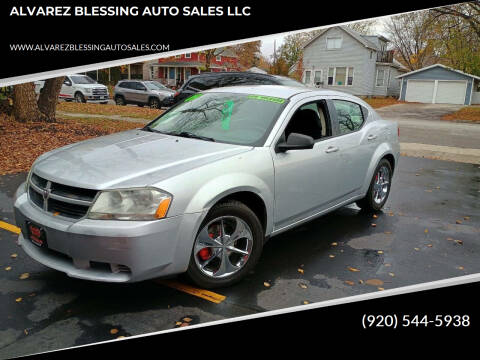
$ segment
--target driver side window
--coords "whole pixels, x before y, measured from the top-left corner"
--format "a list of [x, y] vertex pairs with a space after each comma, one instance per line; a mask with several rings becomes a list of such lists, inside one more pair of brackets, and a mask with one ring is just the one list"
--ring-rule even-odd
[[336, 112], [339, 125], [339, 129], [340, 135], [342, 135], [357, 131], [362, 127], [364, 120], [363, 114], [360, 105], [349, 101], [341, 100], [333, 100], [333, 102]]
[[283, 136], [285, 141], [291, 133], [298, 133], [304, 135], [311, 136], [315, 141], [331, 135], [330, 124], [325, 100], [320, 100], [303, 105], [299, 108], [296, 111], [290, 120], [286, 128]]

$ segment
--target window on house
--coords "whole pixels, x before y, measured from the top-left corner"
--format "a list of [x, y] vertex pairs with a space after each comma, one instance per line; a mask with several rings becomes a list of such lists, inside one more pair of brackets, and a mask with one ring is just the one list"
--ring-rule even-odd
[[376, 86], [384, 86], [385, 74], [385, 70], [383, 69], [377, 69]]
[[317, 84], [322, 82], [322, 71], [315, 71], [314, 74], [314, 85], [318, 85]]
[[150, 69], [150, 79], [154, 79], [155, 77], [155, 68], [152, 66]]
[[327, 40], [327, 49], [341, 49], [342, 39], [341, 37], [328, 37]]
[[191, 57], [191, 53], [187, 53], [185, 54], [185, 58], [186, 58], [190, 59]]
[[311, 72], [310, 70], [306, 70], [305, 72], [304, 81], [305, 84], [309, 84], [310, 82], [311, 76]]
[[223, 56], [219, 55], [217, 56], [216, 57], [216, 61], [220, 62], [222, 58], [222, 57]]
[[353, 69], [354, 71], [353, 67], [349, 67], [348, 69], [347, 76], [347, 85], [353, 85]]
[[353, 85], [353, 81], [354, 67], [330, 67], [329, 69], [327, 83], [329, 85], [340, 86], [344, 86], [348, 85], [349, 86]]
[[346, 67], [338, 67], [334, 70], [336, 70], [335, 77], [335, 85], [341, 85], [339, 86], [345, 85], [346, 73]]

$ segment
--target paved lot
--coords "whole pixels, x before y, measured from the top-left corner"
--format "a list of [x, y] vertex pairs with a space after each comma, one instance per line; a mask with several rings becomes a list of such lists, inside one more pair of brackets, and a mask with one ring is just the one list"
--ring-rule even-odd
[[480, 164], [480, 124], [452, 122], [441, 120], [442, 115], [454, 112], [463, 107], [458, 105], [436, 104], [417, 104], [411, 103], [394, 105], [377, 109], [377, 111], [383, 118], [399, 122], [400, 131], [401, 151], [408, 156], [426, 157], [446, 160]]
[[[259, 266], [243, 282], [233, 287], [216, 290], [227, 297], [222, 303], [217, 304], [150, 281], [134, 284], [105, 284], [72, 279], [63, 274], [47, 268], [29, 259], [15, 243], [15, 235], [0, 228], [0, 358], [82, 344], [171, 328], [185, 317], [192, 319], [191, 324], [299, 305], [305, 301], [314, 302], [364, 293], [480, 272], [480, 168], [476, 165], [403, 157], [394, 179], [392, 193], [384, 211], [375, 219], [351, 205], [272, 239], [266, 245]], [[13, 223], [11, 197], [16, 186], [24, 180], [25, 174], [0, 176], [0, 220]], [[29, 278], [22, 280], [18, 279], [22, 273], [29, 273]], [[118, 333], [110, 334], [111, 329], [117, 329]], [[263, 282], [268, 282], [271, 286], [266, 288]]]

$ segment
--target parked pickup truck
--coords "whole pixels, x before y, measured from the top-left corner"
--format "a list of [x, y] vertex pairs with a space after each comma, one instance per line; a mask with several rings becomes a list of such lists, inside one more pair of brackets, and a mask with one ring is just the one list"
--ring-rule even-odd
[[[109, 97], [108, 88], [104, 85], [98, 83], [88, 76], [79, 74], [65, 76], [64, 82], [60, 91], [59, 98], [69, 101], [75, 101], [81, 103], [89, 102], [107, 104]], [[42, 91], [45, 81], [35, 81], [35, 90], [38, 95]]]

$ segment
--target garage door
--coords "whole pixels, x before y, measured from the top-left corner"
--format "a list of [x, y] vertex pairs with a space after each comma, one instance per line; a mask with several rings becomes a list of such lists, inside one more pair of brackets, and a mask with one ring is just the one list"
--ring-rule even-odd
[[466, 81], [438, 81], [438, 85], [437, 90], [435, 102], [437, 103], [456, 104], [464, 104], [466, 91], [467, 83]]
[[431, 103], [432, 102], [435, 83], [434, 81], [427, 81], [411, 80], [407, 80], [407, 86], [405, 100], [411, 102]]

